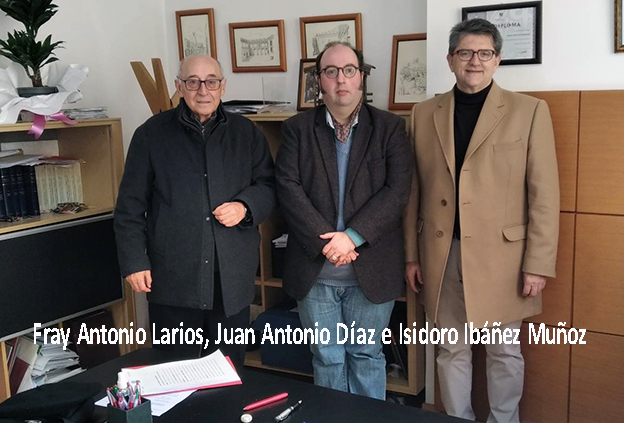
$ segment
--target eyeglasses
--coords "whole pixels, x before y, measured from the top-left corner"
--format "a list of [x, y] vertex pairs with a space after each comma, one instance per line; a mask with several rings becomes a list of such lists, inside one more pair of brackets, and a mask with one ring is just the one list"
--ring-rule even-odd
[[480, 61], [488, 61], [492, 59], [495, 54], [495, 50], [483, 49], [477, 51], [466, 49], [460, 49], [455, 52], [454, 55], [457, 55], [460, 60], [465, 61], [470, 61], [473, 57], [476, 53], [478, 58]]
[[187, 90], [192, 91], [197, 91], [200, 89], [202, 82], [205, 86], [208, 91], [214, 91], [219, 89], [224, 78], [216, 79], [198, 80], [200, 79], [190, 79], [184, 80], [178, 77], [178, 81], [179, 80], [184, 83]]
[[344, 67], [329, 66], [320, 71], [322, 73], [324, 72], [327, 78], [334, 79], [338, 77], [340, 70], [346, 78], [352, 78], [356, 75], [359, 68], [353, 65], [348, 65]]

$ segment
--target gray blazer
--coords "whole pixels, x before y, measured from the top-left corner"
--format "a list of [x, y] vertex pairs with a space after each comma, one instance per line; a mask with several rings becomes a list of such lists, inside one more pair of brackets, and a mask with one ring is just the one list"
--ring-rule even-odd
[[[413, 154], [406, 134], [404, 119], [392, 114], [364, 104], [360, 112], [348, 165], [344, 209], [344, 223], [358, 232], [367, 242], [358, 248], [359, 257], [353, 264], [357, 279], [366, 297], [373, 303], [382, 303], [398, 298], [404, 291], [404, 246], [401, 216], [409, 196], [414, 168]], [[286, 252], [283, 285], [287, 293], [298, 300], [302, 300], [313, 286], [325, 260], [321, 250], [328, 241], [320, 239], [319, 235], [336, 230], [339, 197], [337, 162], [333, 130], [326, 123], [325, 107], [321, 106], [289, 119], [282, 124], [282, 141], [276, 160], [276, 178], [278, 198], [289, 228], [289, 239]]]

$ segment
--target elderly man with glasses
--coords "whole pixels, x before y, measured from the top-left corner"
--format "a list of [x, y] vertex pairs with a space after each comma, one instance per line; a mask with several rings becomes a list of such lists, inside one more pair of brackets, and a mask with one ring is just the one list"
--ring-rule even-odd
[[136, 130], [129, 148], [115, 213], [115, 228], [121, 273], [136, 292], [147, 292], [154, 347], [171, 350], [183, 358], [199, 357], [218, 348], [238, 365], [244, 362], [245, 345], [215, 344], [215, 340], [223, 337], [223, 330], [245, 328], [249, 323], [249, 306], [255, 295], [254, 280], [258, 263], [260, 237], [256, 226], [272, 213], [276, 205], [273, 162], [266, 139], [253, 123], [246, 118], [226, 112], [221, 103], [226, 85], [220, 64], [209, 56], [193, 56], [182, 60], [175, 85], [181, 101], [176, 108], [153, 116]]
[[471, 340], [483, 340], [480, 330], [473, 331], [470, 327], [483, 328], [494, 336], [496, 330], [510, 334], [506, 342], [492, 336], [486, 345], [487, 385], [490, 408], [488, 423], [519, 422], [518, 405], [523, 389], [524, 363], [517, 335], [524, 319], [541, 313], [541, 293], [548, 277], [554, 277], [558, 243], [559, 201], [558, 173], [553, 130], [548, 107], [544, 101], [502, 89], [492, 80], [501, 60], [502, 38], [494, 24], [482, 19], [473, 19], [458, 24], [451, 30], [447, 60], [457, 82], [453, 90], [415, 106], [411, 115], [417, 173], [406, 217], [406, 280], [413, 290], [420, 293], [428, 316], [440, 328], [457, 331], [457, 343], [445, 342], [440, 346], [437, 360], [442, 402], [448, 414], [471, 420], [475, 418], [471, 404], [472, 366]]
[[403, 270], [404, 260], [401, 215], [409, 196], [414, 166], [403, 119], [393, 114], [379, 110], [363, 102], [363, 58], [361, 53], [345, 43], [331, 43], [316, 58], [316, 73], [325, 104], [287, 120], [282, 127], [282, 143], [276, 159], [276, 178], [279, 201], [289, 228], [283, 283], [285, 291], [298, 301], [298, 308], [303, 326], [319, 332], [325, 330], [329, 335], [326, 342], [311, 343], [315, 384], [379, 399], [385, 399], [386, 375], [381, 336], [388, 324], [395, 300], [404, 293]]

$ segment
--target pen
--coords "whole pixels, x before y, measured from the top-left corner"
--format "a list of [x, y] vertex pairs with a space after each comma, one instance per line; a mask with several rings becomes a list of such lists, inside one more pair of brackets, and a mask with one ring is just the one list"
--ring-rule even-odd
[[243, 410], [246, 411], [252, 410], [272, 403], [283, 399], [288, 397], [288, 393], [287, 392], [283, 392], [283, 393], [278, 394], [262, 400], [253, 403], [246, 406]]
[[107, 388], [106, 393], [110, 403], [113, 407], [117, 407], [117, 401], [113, 395], [111, 388]]
[[288, 418], [292, 412], [296, 410], [301, 406], [303, 400], [299, 400], [296, 404], [288, 408], [281, 413], [277, 416], [275, 417], [275, 421], [277, 422], [281, 422]]

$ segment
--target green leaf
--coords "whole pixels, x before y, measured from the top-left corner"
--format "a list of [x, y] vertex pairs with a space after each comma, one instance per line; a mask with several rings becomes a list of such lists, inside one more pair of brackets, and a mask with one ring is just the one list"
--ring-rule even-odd
[[40, 27], [51, 19], [57, 12], [58, 6], [52, 3], [52, 0], [0, 0], [0, 10], [4, 11], [8, 16], [24, 24], [27, 32], [35, 38]]

